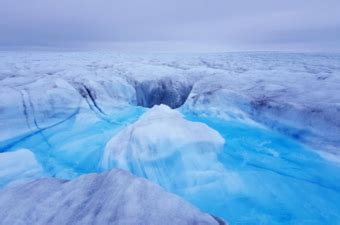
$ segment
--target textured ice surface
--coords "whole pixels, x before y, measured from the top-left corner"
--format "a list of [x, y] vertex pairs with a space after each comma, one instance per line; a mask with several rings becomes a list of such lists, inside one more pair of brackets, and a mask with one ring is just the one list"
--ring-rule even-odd
[[223, 149], [224, 139], [214, 130], [209, 128], [206, 124], [200, 123], [195, 123], [184, 119], [179, 112], [171, 109], [165, 105], [159, 105], [152, 108], [140, 117], [138, 121], [126, 127], [113, 137], [108, 143], [106, 147], [102, 162], [102, 168], [109, 168], [119, 166], [128, 168], [129, 161], [143, 162], [156, 161], [163, 158], [167, 158], [177, 154], [206, 153], [209, 155], [210, 153], [215, 154]]
[[0, 154], [0, 188], [1, 188], [12, 182], [14, 183], [23, 182], [43, 177], [46, 175], [43, 169], [40, 165], [36, 160], [34, 155], [29, 150], [25, 149], [19, 149], [13, 152], [6, 152]]
[[0, 225], [18, 225], [25, 224], [44, 225], [48, 224], [52, 225], [69, 224], [105, 224], [126, 225], [147, 224], [152, 225], [167, 224], [171, 225], [176, 224], [188, 224], [217, 225], [220, 223], [211, 216], [198, 210], [198, 209], [182, 200], [173, 194], [167, 193], [158, 186], [149, 182], [146, 180], [134, 177], [128, 173], [120, 170], [115, 170], [100, 174], [91, 174], [80, 177], [72, 181], [59, 180], [51, 178], [36, 180], [23, 185], [7, 188], [0, 192], [0, 204], [2, 208], [0, 212]]
[[[193, 112], [225, 117], [225, 115], [236, 117], [242, 114], [249, 116], [256, 121], [301, 140], [319, 150], [337, 154], [340, 145], [338, 135], [340, 131], [339, 86], [340, 56], [335, 54], [300, 54], [278, 53], [242, 53], [178, 55], [156, 54], [134, 55], [114, 54], [99, 52], [68, 53], [56, 52], [0, 52], [0, 68], [1, 92], [0, 104], [2, 115], [8, 119], [1, 121], [1, 126], [12, 128], [0, 133], [0, 141], [34, 130], [36, 125], [42, 128], [62, 121], [75, 114], [80, 107], [92, 110], [98, 117], [105, 118], [127, 104], [136, 104], [150, 107], [156, 104], [164, 103], [174, 108], [183, 104], [188, 94], [190, 96], [184, 107]], [[21, 120], [16, 127], [12, 125], [16, 120]], [[19, 116], [27, 112], [27, 117]]]
[[230, 193], [239, 193], [243, 188], [243, 182], [236, 172], [226, 169], [218, 159], [218, 154], [222, 152], [225, 141], [220, 134], [203, 123], [194, 122], [184, 119], [180, 113], [164, 105], [160, 105], [152, 108], [140, 117], [139, 120], [126, 127], [113, 137], [107, 144], [101, 164], [103, 169], [118, 168], [130, 171], [136, 175], [146, 178], [160, 185], [166, 189], [188, 199], [207, 210], [214, 213], [220, 213], [214, 207], [224, 203], [222, 200]]
[[18, 148], [28, 148], [33, 152], [44, 169], [50, 176], [54, 176], [65, 179], [69, 179], [85, 173], [101, 171], [98, 165], [102, 157], [106, 143], [120, 128], [135, 120], [144, 110], [138, 107], [131, 107], [127, 106], [125, 109], [121, 109], [117, 114], [111, 115], [110, 119], [105, 119], [98, 117], [96, 113], [88, 109], [81, 109], [77, 114], [66, 120], [49, 127], [42, 129], [38, 129], [33, 132], [5, 142], [1, 145], [0, 150], [4, 151], [15, 150]]
[[339, 155], [340, 141], [339, 135], [340, 131], [340, 88], [340, 57], [336, 55], [281, 54], [273, 53], [265, 54], [230, 54], [215, 56], [202, 60], [207, 67], [199, 70], [203, 77], [194, 84], [193, 89], [184, 107], [188, 111], [220, 118], [245, 120], [249, 118], [313, 146], [317, 149]]
[[136, 92], [136, 96], [137, 104], [146, 107], [151, 107], [155, 105], [164, 104], [168, 105], [172, 108], [177, 108], [183, 104], [186, 100], [190, 92], [192, 87], [192, 83], [184, 74], [183, 70], [173, 67], [158, 65], [153, 65], [148, 63], [140, 65], [138, 64], [131, 67], [126, 68], [125, 74], [126, 78], [132, 83], [135, 88]]
[[242, 181], [242, 189], [234, 192], [230, 192], [217, 202], [208, 205], [210, 199], [188, 199], [188, 200], [215, 215], [223, 216], [232, 224], [299, 224], [338, 224], [340, 220], [340, 205], [340, 166], [325, 161], [310, 149], [293, 140], [267, 129], [233, 120], [228, 122], [219, 119], [208, 117], [204, 118], [191, 114], [187, 114], [187, 119], [206, 123], [212, 128], [220, 132], [226, 140], [224, 151], [217, 157], [227, 170], [235, 172]]
[[[340, 168], [339, 164], [340, 128], [340, 56], [335, 54], [242, 53], [206, 54], [141, 54], [137, 55], [99, 52], [0, 52], [0, 155], [25, 148], [30, 150], [46, 175], [61, 178], [73, 179], [80, 175], [94, 172], [99, 173], [111, 167], [121, 167], [135, 174], [155, 181], [168, 191], [176, 193], [204, 211], [224, 218], [232, 224], [292, 224], [340, 224]], [[129, 134], [140, 142], [143, 152], [138, 151], [138, 144], [124, 145], [132, 155], [115, 156], [103, 167], [104, 150], [110, 140], [121, 140], [122, 134]], [[156, 111], [141, 106], [151, 107], [163, 103], [177, 110], [162, 107], [165, 120], [158, 119], [146, 125], [151, 129], [136, 133], [129, 130]], [[197, 122], [212, 132], [219, 133], [225, 141], [224, 146], [214, 148], [215, 138], [204, 136], [208, 142], [201, 145], [197, 143], [203, 133], [193, 132], [191, 128], [197, 126]], [[10, 175], [10, 183], [15, 183], [18, 177]], [[182, 143], [189, 143], [189, 148]]]
[[168, 190], [187, 195], [199, 195], [203, 196], [208, 193], [219, 190], [220, 197], [228, 190], [234, 191], [242, 187], [242, 182], [236, 174], [225, 170], [222, 164], [217, 160], [217, 154], [223, 150], [224, 140], [216, 131], [210, 128], [205, 123], [192, 122], [184, 119], [179, 112], [175, 111], [164, 105], [155, 106], [144, 114], [139, 120], [125, 128], [113, 137], [107, 144], [101, 164], [103, 169], [118, 168], [124, 169], [130, 171], [139, 176], [142, 176], [159, 184]]

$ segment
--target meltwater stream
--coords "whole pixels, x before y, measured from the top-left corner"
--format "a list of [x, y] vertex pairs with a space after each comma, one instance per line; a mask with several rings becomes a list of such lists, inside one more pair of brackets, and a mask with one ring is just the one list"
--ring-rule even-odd
[[[207, 212], [225, 219], [232, 225], [241, 224], [258, 225], [262, 224], [309, 225], [340, 224], [340, 166], [324, 160], [312, 150], [286, 137], [267, 129], [235, 121], [228, 122], [208, 117], [201, 117], [186, 112], [185, 119], [192, 121], [198, 121], [206, 124], [220, 133], [226, 141], [223, 151], [218, 154], [218, 160], [230, 175], [227, 182], [233, 182], [232, 189], [221, 192], [218, 187], [207, 192], [193, 191], [192, 193], [182, 192], [171, 186], [165, 187]], [[10, 143], [5, 144], [11, 147], [6, 151], [14, 151], [20, 148], [27, 148], [33, 152], [49, 176], [71, 179], [82, 174], [101, 171], [99, 164], [106, 144], [111, 137], [128, 124], [138, 119], [147, 109], [139, 107], [132, 107], [121, 113], [110, 122], [95, 119], [90, 116], [82, 115], [83, 118], [75, 118], [54, 127]], [[179, 181], [181, 179], [181, 171], [177, 171]], [[156, 165], [162, 166], [162, 162]]]

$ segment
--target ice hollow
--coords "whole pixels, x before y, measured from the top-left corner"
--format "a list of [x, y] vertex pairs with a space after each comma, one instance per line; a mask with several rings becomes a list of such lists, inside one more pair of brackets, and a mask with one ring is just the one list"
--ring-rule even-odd
[[150, 108], [156, 105], [165, 104], [172, 108], [177, 108], [184, 104], [191, 90], [193, 82], [192, 80], [187, 78], [181, 69], [176, 68], [167, 66], [138, 64], [133, 66], [133, 69], [128, 69], [128, 73], [127, 77], [131, 82], [135, 89], [136, 95], [137, 105]]
[[156, 105], [165, 104], [172, 108], [177, 108], [184, 104], [189, 94], [191, 89], [191, 85], [185, 82], [182, 82], [175, 79], [168, 78], [164, 78], [159, 80], [151, 80], [140, 82], [135, 85], [137, 102], [138, 105], [150, 108]]

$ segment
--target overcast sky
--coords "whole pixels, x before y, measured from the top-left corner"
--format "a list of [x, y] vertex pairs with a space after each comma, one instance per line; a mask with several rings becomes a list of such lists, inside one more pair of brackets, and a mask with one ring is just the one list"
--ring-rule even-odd
[[340, 51], [340, 0], [0, 0], [0, 45], [4, 46], [19, 45], [29, 46], [60, 45], [70, 45], [80, 43], [94, 42], [98, 43], [105, 42], [150, 42], [201, 43], [207, 45], [224, 46], [233, 50], [241, 49], [274, 50], [286, 49], [293, 50], [311, 50], [320, 51], [325, 50]]

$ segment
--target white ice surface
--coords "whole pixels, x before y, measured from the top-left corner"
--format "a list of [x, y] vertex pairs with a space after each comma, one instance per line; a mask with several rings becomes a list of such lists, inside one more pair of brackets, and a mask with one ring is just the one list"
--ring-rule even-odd
[[106, 146], [101, 165], [103, 169], [118, 168], [124, 169], [132, 172], [137, 175], [147, 178], [159, 184], [169, 190], [173, 190], [177, 192], [190, 195], [194, 193], [208, 193], [212, 190], [221, 190], [222, 195], [229, 191], [233, 192], [242, 190], [242, 181], [235, 173], [226, 170], [216, 157], [222, 151], [225, 140], [220, 134], [203, 123], [189, 121], [183, 118], [180, 113], [164, 105], [159, 105], [152, 108], [143, 115], [139, 120], [123, 129], [110, 140]]
[[340, 57], [336, 55], [325, 55], [269, 53], [262, 53], [236, 54], [214, 55], [207, 57], [202, 57], [202, 61], [206, 68], [197, 67], [189, 70], [191, 74], [195, 74], [201, 78], [195, 83], [188, 99], [182, 108], [189, 112], [212, 117], [217, 117], [227, 120], [237, 119], [249, 123], [250, 119], [286, 134], [312, 146], [316, 149], [333, 153], [339, 157], [340, 139]]
[[159, 225], [187, 224], [216, 225], [220, 223], [211, 216], [202, 212], [193, 206], [173, 194], [167, 193], [158, 186], [144, 179], [137, 178], [126, 172], [119, 170], [115, 170], [100, 174], [93, 174], [85, 175], [71, 181], [67, 181], [51, 178], [36, 180], [26, 184], [7, 188], [0, 192], [0, 225], [18, 225], [27, 224], [42, 225], [79, 224], [84, 225], [97, 224], [106, 225], [110, 224], [121, 225], [134, 225], [138, 224]]
[[27, 149], [18, 149], [17, 151], [11, 152], [0, 153], [0, 188], [12, 183], [25, 182], [46, 176], [46, 175], [43, 169], [37, 161], [35, 157], [31, 151]]
[[202, 123], [196, 123], [184, 119], [181, 114], [165, 105], [156, 105], [144, 114], [139, 120], [125, 128], [111, 139], [107, 145], [102, 163], [103, 168], [110, 168], [115, 162], [125, 164], [129, 157], [134, 156], [139, 160], [146, 161], [151, 161], [168, 157], [174, 154], [179, 150], [187, 152], [195, 151], [203, 153], [208, 152], [216, 153], [222, 150], [224, 139], [214, 130]]

